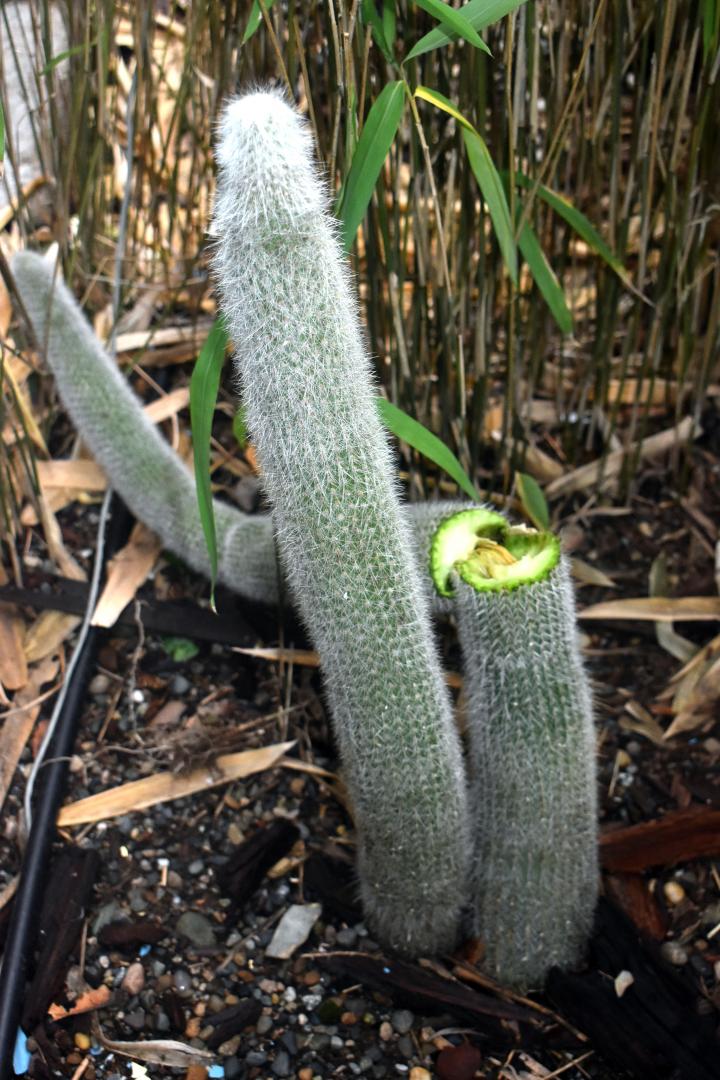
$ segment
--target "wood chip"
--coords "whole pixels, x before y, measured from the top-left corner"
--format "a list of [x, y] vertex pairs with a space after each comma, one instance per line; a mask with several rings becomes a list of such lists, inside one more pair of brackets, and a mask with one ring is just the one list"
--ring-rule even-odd
[[91, 988], [79, 997], [73, 1006], [69, 1008], [54, 1003], [49, 1006], [48, 1013], [53, 1021], [58, 1021], [67, 1017], [84, 1013], [103, 1007], [109, 1003], [112, 997], [112, 992], [109, 987], [102, 985], [96, 988]]
[[720, 811], [707, 808], [695, 808], [671, 812], [659, 819], [604, 833], [600, 839], [601, 864], [608, 870], [638, 872], [654, 867], [666, 867], [704, 857], [716, 857], [720, 855]]

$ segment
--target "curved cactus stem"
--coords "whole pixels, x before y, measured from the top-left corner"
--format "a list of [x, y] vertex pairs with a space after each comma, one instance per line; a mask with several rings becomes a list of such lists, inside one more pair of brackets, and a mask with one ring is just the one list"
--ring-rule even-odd
[[436, 532], [431, 555], [437, 586], [452, 590], [462, 651], [468, 710], [471, 810], [476, 827], [472, 890], [472, 930], [484, 943], [486, 969], [501, 982], [522, 989], [541, 986], [551, 966], [570, 967], [579, 961], [592, 924], [598, 886], [595, 739], [589, 687], [578, 647], [573, 594], [568, 565], [554, 536], [512, 526], [490, 511], [471, 509], [445, 521]]
[[431, 632], [427, 599], [413, 555], [413, 542], [399, 506], [388, 446], [374, 403], [374, 389], [335, 223], [327, 216], [327, 194], [317, 175], [309, 133], [297, 113], [275, 93], [253, 93], [232, 101], [224, 111], [218, 157], [220, 168], [213, 232], [217, 239], [216, 267], [226, 321], [236, 346], [249, 430], [258, 452], [265, 489], [272, 505], [282, 559], [292, 592], [318, 650], [358, 831], [358, 876], [363, 903], [370, 924], [385, 943], [409, 954], [432, 953], [454, 945], [465, 892], [468, 847], [466, 797], [461, 752]]

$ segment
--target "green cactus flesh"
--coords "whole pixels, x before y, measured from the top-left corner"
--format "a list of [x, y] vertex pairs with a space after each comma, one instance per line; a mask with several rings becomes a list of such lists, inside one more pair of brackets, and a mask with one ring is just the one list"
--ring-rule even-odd
[[[541, 986], [551, 966], [569, 967], [579, 961], [592, 924], [598, 882], [595, 744], [590, 692], [577, 641], [573, 593], [568, 566], [554, 537], [509, 525], [490, 511], [464, 511], [440, 525], [430, 553], [437, 587], [454, 587], [454, 604], [463, 656], [464, 684], [467, 696], [471, 810], [476, 832], [472, 884], [472, 930], [485, 943], [485, 966], [497, 980], [520, 989]], [[524, 580], [503, 581], [508, 569], [517, 571], [525, 559]], [[503, 554], [482, 545], [489, 540], [503, 548]]]
[[218, 190], [213, 229], [217, 244], [216, 267], [225, 318], [235, 345], [249, 429], [258, 453], [265, 490], [272, 506], [280, 552], [292, 593], [318, 650], [358, 832], [358, 878], [367, 919], [381, 941], [409, 954], [437, 952], [454, 944], [465, 891], [468, 850], [466, 794], [461, 751], [431, 630], [426, 592], [416, 563], [412, 537], [399, 504], [388, 443], [374, 404], [375, 390], [335, 224], [327, 214], [328, 197], [314, 165], [311, 139], [299, 115], [274, 93], [254, 93], [229, 103], [221, 123]]

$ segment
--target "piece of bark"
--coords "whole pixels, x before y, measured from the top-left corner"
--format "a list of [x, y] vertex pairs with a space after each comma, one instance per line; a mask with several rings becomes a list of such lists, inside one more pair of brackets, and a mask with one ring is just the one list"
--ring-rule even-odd
[[115, 921], [102, 927], [98, 934], [98, 940], [101, 945], [125, 948], [143, 944], [155, 944], [164, 938], [170, 936], [170, 932], [160, 924], [148, 921], [137, 922], [121, 921]]
[[352, 982], [377, 990], [423, 1015], [438, 1015], [449, 1013], [463, 1021], [471, 1023], [477, 1031], [489, 1036], [495, 1045], [521, 1045], [526, 1047], [540, 1043], [558, 1045], [558, 1039], [567, 1043], [568, 1035], [565, 1030], [560, 1031], [552, 1018], [547, 1019], [526, 1006], [501, 1000], [490, 995], [471, 990], [457, 981], [446, 979], [423, 967], [405, 961], [359, 953], [340, 953], [314, 954], [313, 962], [328, 968]]
[[262, 1013], [262, 1006], [260, 1002], [254, 999], [244, 999], [236, 1005], [231, 1006], [208, 1018], [207, 1023], [215, 1029], [205, 1042], [210, 1050], [217, 1051], [222, 1044], [236, 1035], [241, 1033], [247, 1027], [256, 1023]]
[[640, 874], [621, 873], [606, 876], [604, 880], [605, 891], [614, 904], [622, 910], [631, 920], [638, 930], [653, 940], [663, 942], [669, 926], [669, 918], [659, 905], [655, 896], [650, 890], [647, 882]]
[[248, 839], [242, 842], [223, 865], [215, 872], [224, 896], [231, 897], [235, 911], [241, 909], [259, 887], [266, 872], [290, 851], [300, 835], [298, 828], [287, 819], [279, 819], [269, 826], [260, 828]]
[[38, 951], [35, 972], [27, 994], [21, 1024], [25, 1031], [31, 1031], [45, 1015], [48, 1007], [63, 987], [70, 959], [79, 941], [86, 912], [99, 867], [99, 857], [96, 850], [70, 847], [63, 850], [53, 862], [46, 888], [44, 905], [41, 911], [38, 934]]
[[[548, 981], [547, 994], [558, 1011], [589, 1036], [593, 1047], [603, 1058], [639, 1080], [717, 1080], [720, 1043], [716, 1034], [717, 1016], [699, 1016], [694, 1006], [698, 992], [691, 979], [680, 974], [660, 958], [658, 947], [645, 941], [625, 916], [606, 901], [600, 900], [595, 933], [590, 945], [589, 968], [581, 973], [565, 973], [553, 968]], [[623, 970], [630, 973], [634, 980], [620, 999], [616, 993], [614, 979]]]
[[682, 861], [689, 861], [696, 858], [720, 856], [720, 811], [702, 807], [694, 807], [687, 810], [673, 811], [659, 819], [604, 833], [600, 839], [600, 856], [602, 865], [606, 870], [617, 871], [638, 872], [657, 866], [667, 867]]

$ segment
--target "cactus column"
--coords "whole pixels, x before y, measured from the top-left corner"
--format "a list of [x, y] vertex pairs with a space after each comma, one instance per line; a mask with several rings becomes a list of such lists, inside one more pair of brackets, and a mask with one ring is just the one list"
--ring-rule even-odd
[[274, 93], [254, 93], [230, 102], [221, 121], [218, 192], [213, 230], [217, 240], [216, 269], [226, 321], [236, 348], [249, 429], [258, 452], [265, 488], [272, 506], [282, 560], [292, 591], [320, 655], [326, 689], [358, 831], [360, 892], [369, 922], [383, 942], [412, 955], [452, 947], [464, 898], [468, 846], [465, 786], [460, 748], [431, 632], [428, 606], [414, 557], [412, 538], [398, 501], [388, 445], [375, 408], [373, 382], [334, 220], [327, 216], [327, 193], [317, 175], [310, 137], [298, 114]]
[[573, 592], [566, 561], [554, 536], [511, 525], [497, 513], [479, 509], [463, 511], [439, 525], [430, 556], [437, 591], [453, 597], [464, 661], [464, 682], [468, 700], [471, 812], [476, 828], [473, 874], [473, 932], [483, 940], [487, 970], [501, 982], [522, 989], [541, 986], [551, 966], [569, 967], [580, 960], [593, 918], [598, 882], [595, 744], [589, 687], [577, 643]]

